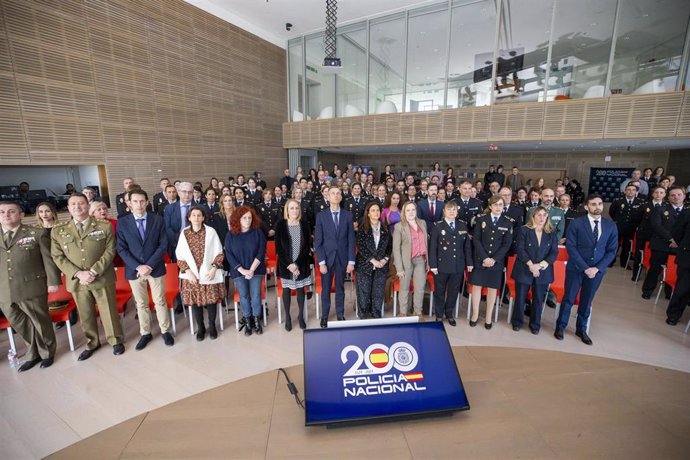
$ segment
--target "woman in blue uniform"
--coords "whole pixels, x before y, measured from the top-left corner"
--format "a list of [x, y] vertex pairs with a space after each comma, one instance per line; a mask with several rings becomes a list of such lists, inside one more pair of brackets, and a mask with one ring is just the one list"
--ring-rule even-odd
[[551, 225], [546, 208], [539, 206], [533, 212], [529, 222], [518, 230], [516, 241], [516, 260], [511, 276], [515, 280], [516, 292], [516, 299], [511, 321], [514, 331], [520, 331], [524, 320], [525, 299], [530, 286], [532, 290], [532, 305], [529, 328], [533, 334], [539, 334], [541, 314], [549, 284], [554, 281], [554, 272], [553, 265], [558, 256], [558, 241], [557, 234]]
[[512, 244], [512, 222], [502, 214], [504, 206], [503, 198], [499, 195], [493, 195], [488, 202], [488, 207], [484, 215], [477, 218], [473, 233], [474, 257], [474, 264], [469, 276], [469, 282], [472, 286], [472, 312], [469, 326], [473, 327], [477, 325], [482, 288], [487, 288], [485, 326], [486, 330], [492, 328], [492, 314], [498, 291], [501, 287], [506, 256]]

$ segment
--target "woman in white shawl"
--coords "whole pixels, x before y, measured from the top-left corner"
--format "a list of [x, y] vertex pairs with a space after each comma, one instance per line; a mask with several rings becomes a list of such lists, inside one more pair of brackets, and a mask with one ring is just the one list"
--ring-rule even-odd
[[222, 245], [215, 230], [211, 227], [203, 224], [205, 216], [204, 210], [197, 206], [192, 206], [187, 215], [190, 226], [185, 228], [180, 234], [176, 250], [176, 256], [182, 282], [181, 293], [183, 304], [187, 306], [192, 306], [193, 316], [198, 325], [196, 337], [197, 341], [201, 341], [205, 339], [206, 330], [203, 319], [203, 307], [207, 307], [209, 323], [208, 328], [210, 339], [217, 339], [216, 319], [217, 313], [217, 304], [225, 295], [223, 267], [224, 254]]

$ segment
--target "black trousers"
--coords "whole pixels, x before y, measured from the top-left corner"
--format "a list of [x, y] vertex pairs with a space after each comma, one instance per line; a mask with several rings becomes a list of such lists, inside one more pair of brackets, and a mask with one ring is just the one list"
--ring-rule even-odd
[[[620, 263], [620, 267], [625, 267], [628, 259], [629, 254], [632, 248], [632, 240], [635, 232], [629, 234], [625, 233], [623, 234], [619, 234], [621, 242]], [[634, 257], [634, 253], [631, 257], [632, 258]]]
[[661, 266], [667, 263], [669, 253], [652, 250], [650, 262], [650, 269], [645, 278], [642, 288], [643, 293], [652, 293], [659, 282], [659, 277], [662, 271], [662, 267]]
[[434, 291], [433, 295], [434, 301], [434, 307], [436, 318], [441, 319], [445, 318], [449, 319], [454, 318], [454, 310], [459, 294], [459, 290], [464, 278], [464, 273], [445, 273], [439, 272], [434, 278]]
[[367, 313], [376, 318], [380, 318], [385, 292], [386, 279], [389, 271], [385, 269], [377, 269], [370, 275], [359, 272], [356, 272], [357, 295], [358, 308], [360, 317], [364, 317]]
[[690, 267], [685, 267], [677, 266], [677, 273], [678, 276], [676, 286], [674, 290], [666, 312], [668, 319], [676, 321], [680, 320], [687, 305], [690, 300]]
[[511, 322], [512, 326], [522, 327], [524, 320], [524, 313], [527, 294], [530, 289], [532, 290], [532, 297], [529, 326], [531, 330], [539, 331], [541, 319], [542, 310], [547, 293], [548, 284], [537, 283], [538, 279], [534, 278], [532, 284], [519, 283], [515, 282], [516, 295], [515, 302], [512, 313]]

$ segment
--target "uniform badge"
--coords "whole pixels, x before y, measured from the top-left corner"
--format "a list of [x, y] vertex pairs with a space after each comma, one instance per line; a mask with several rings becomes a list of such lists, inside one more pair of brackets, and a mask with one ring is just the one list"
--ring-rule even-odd
[[668, 211], [664, 211], [663, 215], [666, 216], [670, 215], [669, 214], [669, 212]]
[[445, 236], [446, 234], [446, 232], [447, 231], [443, 230], [440, 232], [442, 233], [440, 234]]
[[486, 227], [486, 222], [482, 222], [482, 229], [485, 229]]
[[122, 196], [119, 200], [120, 203], [123, 203], [124, 202]]
[[646, 212], [650, 212], [652, 210], [650, 208], [646, 208]]
[[448, 249], [447, 248], [445, 245], [443, 248], [444, 251]]
[[625, 208], [625, 204], [621, 204], [621, 209], [624, 209]]

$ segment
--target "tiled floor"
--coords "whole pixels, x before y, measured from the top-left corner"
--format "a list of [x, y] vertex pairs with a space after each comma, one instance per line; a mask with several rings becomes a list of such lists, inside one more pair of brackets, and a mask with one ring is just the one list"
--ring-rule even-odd
[[[143, 352], [134, 352], [134, 346], [138, 337], [138, 328], [131, 311], [127, 316], [127, 353], [114, 357], [108, 348], [102, 348], [87, 362], [77, 362], [76, 358], [85, 343], [80, 330], [76, 328], [77, 353], [69, 352], [65, 330], [58, 331], [58, 353], [56, 363], [49, 369], [35, 369], [20, 375], [6, 365], [0, 368], [0, 441], [3, 451], [2, 457], [16, 459], [42, 457], [102, 430], [156, 408], [221, 385], [277, 368], [302, 364], [302, 343], [299, 328], [288, 333], [278, 326], [275, 311], [270, 314], [271, 321], [263, 336], [245, 337], [235, 332], [231, 314], [227, 319], [228, 328], [216, 340], [197, 343], [189, 333], [187, 321], [179, 317], [177, 341], [174, 347], [166, 348], [156, 333], [154, 341]], [[595, 301], [591, 332], [595, 346], [589, 347], [581, 343], [569, 328], [562, 343], [552, 337], [553, 311], [549, 309], [544, 313], [542, 334], [534, 336], [524, 329], [519, 333], [514, 332], [505, 322], [506, 308], [502, 310], [499, 324], [489, 331], [481, 327], [471, 328], [462, 319], [456, 328], [447, 328], [452, 345], [495, 346], [563, 351], [632, 361], [690, 372], [690, 336], [683, 333], [684, 326], [669, 327], [664, 322], [666, 301], [662, 300], [655, 309], [652, 302], [640, 299], [640, 289], [632, 284], [629, 273], [615, 267], [609, 271]], [[672, 413], [665, 413], [661, 407], [655, 417], [672, 420]], [[312, 302], [310, 306], [310, 327], [317, 327]], [[0, 350], [8, 349], [6, 334], [0, 335]], [[270, 306], [275, 307], [274, 293], [269, 291]], [[466, 298], [460, 316], [465, 317]], [[348, 306], [352, 304], [348, 285]], [[687, 311], [683, 322], [690, 317]]]

